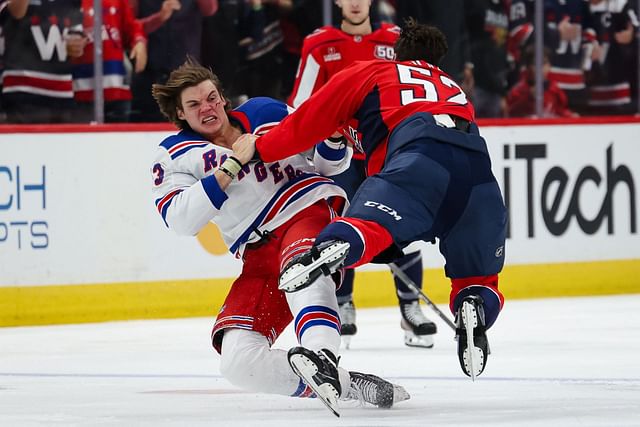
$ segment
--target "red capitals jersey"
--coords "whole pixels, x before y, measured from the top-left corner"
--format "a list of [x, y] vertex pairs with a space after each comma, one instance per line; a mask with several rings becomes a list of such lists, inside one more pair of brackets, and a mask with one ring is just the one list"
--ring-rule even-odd
[[301, 60], [297, 73], [292, 93], [287, 102], [296, 108], [320, 88], [335, 74], [357, 61], [380, 59], [393, 60], [395, 56], [393, 47], [400, 33], [400, 28], [393, 24], [383, 23], [370, 34], [364, 35], [350, 35], [339, 29], [331, 26], [326, 26], [319, 29], [305, 38], [302, 49]]
[[424, 61], [394, 61], [376, 60], [358, 62], [337, 74], [296, 110], [267, 134], [257, 139], [256, 146], [263, 161], [269, 162], [281, 159], [310, 148], [318, 141], [330, 136], [336, 129], [342, 129], [346, 135], [359, 135], [355, 142], [356, 148], [365, 153], [368, 164], [368, 173], [373, 174], [381, 169], [385, 156], [388, 137], [396, 126], [414, 113], [427, 112], [434, 114], [450, 114], [470, 121], [474, 121], [474, 109], [461, 88], [441, 69]]
[[[134, 18], [133, 11], [128, 0], [102, 0], [103, 18], [102, 40], [103, 46], [103, 84], [105, 101], [130, 100], [132, 97], [126, 77], [127, 72], [123, 61], [126, 50], [130, 50], [140, 41], [146, 43], [147, 39], [141, 22]], [[93, 101], [93, 94], [95, 85], [94, 76], [94, 68], [93, 19], [94, 15], [93, 0], [82, 0], [83, 26], [85, 33], [89, 38], [89, 43], [85, 46], [82, 57], [73, 59], [73, 83], [75, 100], [85, 102]]]

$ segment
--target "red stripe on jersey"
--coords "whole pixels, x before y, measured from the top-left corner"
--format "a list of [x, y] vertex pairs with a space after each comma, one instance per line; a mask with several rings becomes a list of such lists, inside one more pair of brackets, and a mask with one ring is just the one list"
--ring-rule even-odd
[[584, 76], [582, 72], [577, 72], [577, 70], [569, 69], [565, 71], [559, 69], [555, 69], [550, 71], [548, 76], [549, 80], [552, 80], [556, 82], [560, 85], [565, 84], [571, 84], [573, 85], [578, 84], [584, 84]]
[[165, 195], [159, 202], [158, 201], [157, 208], [158, 212], [162, 215], [162, 211], [165, 204], [169, 202], [175, 195], [183, 191], [181, 190], [183, 189], [177, 189]]
[[304, 188], [315, 183], [320, 182], [332, 182], [330, 179], [322, 177], [311, 177], [313, 178], [306, 179], [294, 185], [288, 189], [281, 195], [265, 217], [261, 224], [267, 223], [272, 220], [284, 205], [288, 201], [299, 191]]
[[624, 99], [629, 99], [631, 94], [630, 87], [628, 84], [626, 87], [616, 88], [604, 88], [600, 90], [597, 88], [592, 88], [590, 92], [591, 99], [596, 100], [612, 100], [626, 98]]
[[58, 80], [52, 80], [44, 78], [22, 76], [8, 75], [4, 77], [3, 84], [5, 88], [16, 86], [25, 86], [61, 92], [72, 92], [72, 79], [62, 81]]
[[188, 146], [193, 145], [197, 145], [206, 144], [209, 142], [207, 141], [186, 141], [179, 143], [172, 147], [168, 150], [169, 154], [172, 154]]

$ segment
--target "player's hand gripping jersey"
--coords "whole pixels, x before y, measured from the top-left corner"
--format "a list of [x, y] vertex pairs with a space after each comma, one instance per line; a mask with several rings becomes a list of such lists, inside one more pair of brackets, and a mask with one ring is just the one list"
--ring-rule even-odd
[[[427, 112], [435, 115], [444, 114], [470, 121], [474, 121], [474, 109], [461, 88], [441, 69], [424, 61], [394, 61], [377, 60], [356, 63], [337, 74], [324, 86], [298, 108], [296, 114], [283, 120], [280, 125], [256, 141], [257, 150], [264, 161], [274, 161], [308, 149], [316, 142], [328, 136], [341, 127], [346, 136], [350, 136], [359, 151], [365, 152], [368, 163], [367, 168], [369, 175], [378, 172], [384, 162], [388, 137], [397, 125], [414, 113]], [[287, 144], [272, 144], [276, 140], [288, 141]]]
[[395, 56], [393, 46], [399, 35], [400, 29], [396, 25], [385, 23], [373, 28], [373, 33], [363, 35], [355, 35], [349, 34], [335, 27], [327, 26], [320, 28], [305, 38], [301, 55], [301, 61], [297, 73], [292, 94], [289, 99], [289, 103], [296, 108], [307, 99], [329, 80], [335, 74], [357, 61], [380, 59], [393, 60]]
[[[258, 241], [263, 233], [275, 229], [305, 208], [320, 200], [336, 197], [342, 201], [347, 196], [331, 179], [321, 176], [317, 172], [329, 175], [340, 173], [348, 166], [351, 150], [325, 142], [319, 143], [313, 155], [314, 166], [304, 155], [297, 154], [280, 161], [267, 163], [261, 161], [245, 165], [237, 177], [224, 191], [220, 189], [213, 171], [232, 154], [232, 150], [214, 144], [192, 131], [185, 130], [167, 138], [158, 147], [152, 169], [153, 179], [153, 193], [157, 209], [168, 227], [183, 235], [194, 235], [210, 221], [218, 226], [225, 242], [233, 254], [240, 255], [246, 243]], [[290, 110], [284, 103], [268, 98], [253, 98], [229, 113], [230, 122], [240, 126], [243, 132], [263, 135], [289, 114]]]

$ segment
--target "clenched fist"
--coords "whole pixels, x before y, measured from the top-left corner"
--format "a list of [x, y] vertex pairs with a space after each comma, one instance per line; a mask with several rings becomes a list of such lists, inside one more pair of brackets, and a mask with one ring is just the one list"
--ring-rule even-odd
[[252, 160], [256, 150], [255, 146], [255, 142], [258, 136], [251, 134], [243, 134], [233, 143], [232, 148], [235, 157], [243, 164], [245, 164]]

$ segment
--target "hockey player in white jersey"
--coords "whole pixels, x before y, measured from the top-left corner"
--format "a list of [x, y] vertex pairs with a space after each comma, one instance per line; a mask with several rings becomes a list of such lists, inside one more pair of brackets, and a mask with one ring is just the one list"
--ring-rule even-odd
[[[306, 155], [295, 155], [275, 163], [257, 162], [242, 164], [231, 148], [234, 141], [243, 133], [264, 134], [290, 113], [289, 108], [282, 102], [268, 98], [253, 98], [232, 111], [222, 92], [219, 79], [209, 70], [189, 60], [172, 72], [166, 84], [154, 84], [153, 95], [161, 110], [182, 131], [165, 139], [159, 146], [151, 169], [155, 204], [167, 227], [182, 235], [194, 235], [210, 221], [216, 224], [231, 252], [243, 260], [243, 271], [234, 282], [217, 317], [212, 333], [212, 345], [221, 355], [220, 372], [234, 385], [254, 391], [302, 397], [318, 397], [338, 416], [337, 399], [357, 399], [384, 408], [410, 397], [404, 389], [373, 375], [347, 371], [338, 366], [340, 323], [335, 293], [337, 277], [323, 277], [321, 286], [309, 287], [308, 291], [286, 294], [277, 289], [280, 270], [294, 256], [311, 248], [316, 235], [344, 206], [346, 197], [342, 189], [324, 176], [340, 173], [348, 166], [352, 149], [339, 140], [327, 140], [319, 143], [314, 151]], [[286, 351], [270, 347], [292, 319], [299, 346]]]

